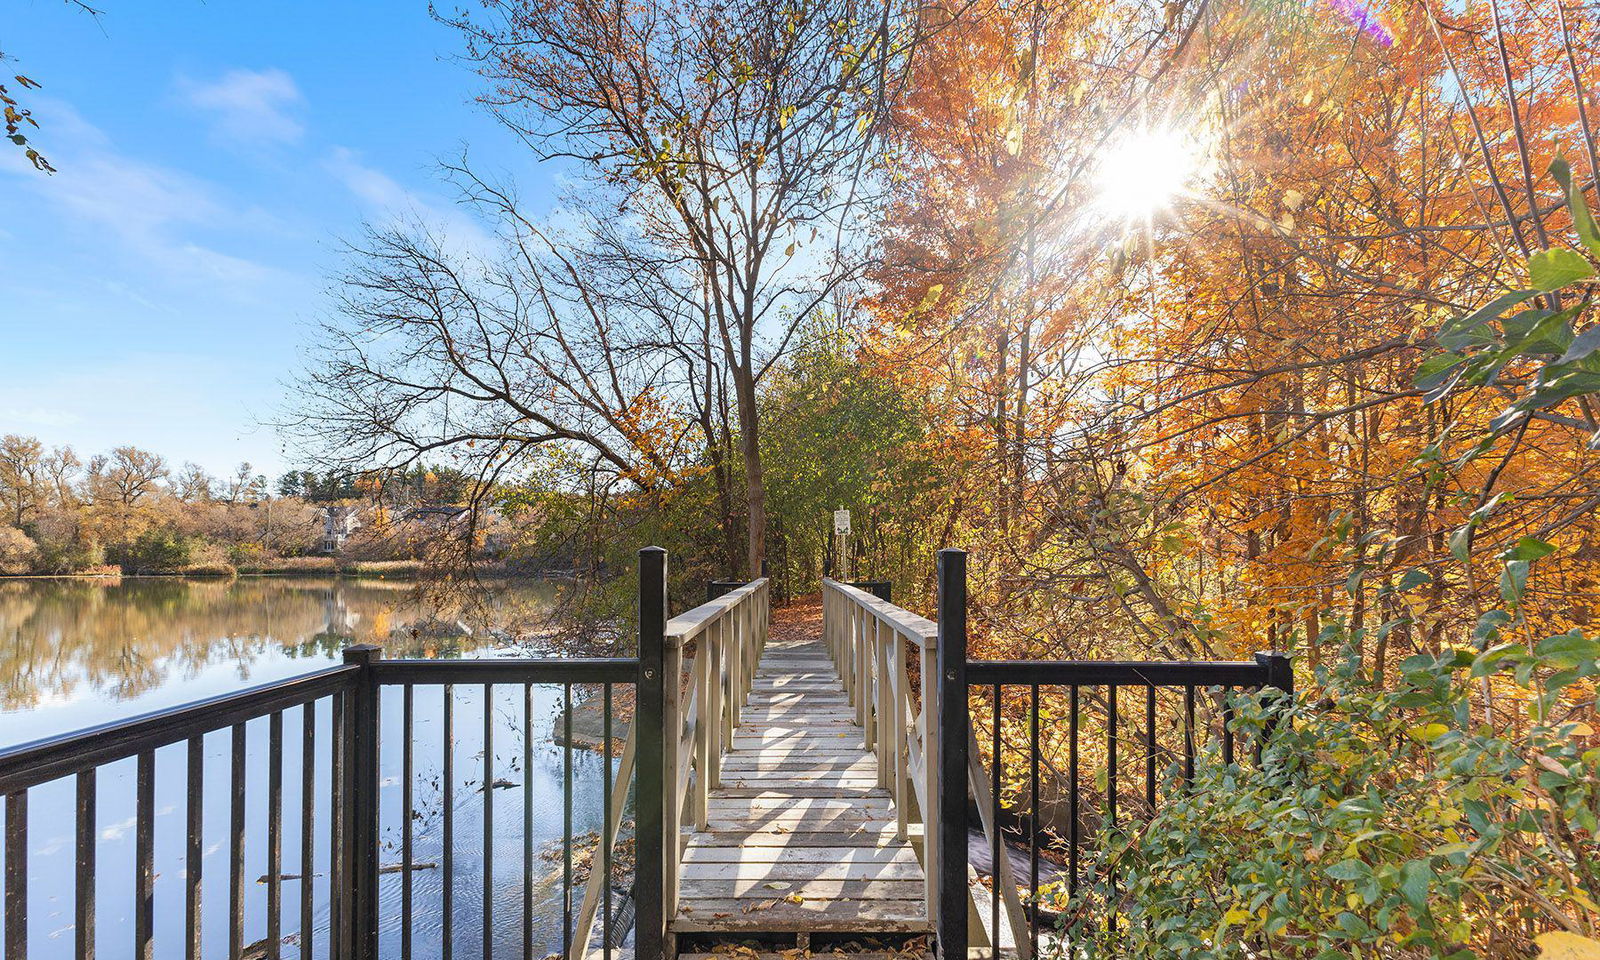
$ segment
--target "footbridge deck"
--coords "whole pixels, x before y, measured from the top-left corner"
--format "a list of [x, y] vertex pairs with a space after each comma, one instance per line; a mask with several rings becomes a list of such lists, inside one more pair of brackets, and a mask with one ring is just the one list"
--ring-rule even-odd
[[766, 643], [728, 752], [721, 757], [720, 783], [708, 792], [705, 823], [688, 832], [682, 862], [677, 914], [670, 923], [675, 932], [927, 932], [925, 876], [903, 811], [896, 808], [891, 790], [880, 783], [879, 763], [870, 751], [838, 670], [819, 635]]

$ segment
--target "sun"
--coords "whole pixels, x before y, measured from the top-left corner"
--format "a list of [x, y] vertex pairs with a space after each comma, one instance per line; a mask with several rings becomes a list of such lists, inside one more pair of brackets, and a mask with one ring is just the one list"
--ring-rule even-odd
[[1191, 133], [1175, 128], [1148, 127], [1132, 131], [1113, 141], [1101, 157], [1095, 180], [1095, 202], [1105, 216], [1121, 220], [1148, 222], [1188, 191], [1203, 172], [1203, 153], [1200, 143]]

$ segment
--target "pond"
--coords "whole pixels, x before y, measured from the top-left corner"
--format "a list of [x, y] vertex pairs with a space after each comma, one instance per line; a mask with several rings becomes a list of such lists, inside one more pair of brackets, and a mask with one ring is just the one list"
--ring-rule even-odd
[[[0, 581], [0, 748], [313, 671], [340, 662], [342, 648], [355, 641], [381, 644], [387, 657], [525, 656], [501, 631], [535, 631], [553, 606], [557, 587], [546, 582], [493, 583], [469, 602], [441, 606], [419, 600], [412, 584], [395, 580], [254, 578], [210, 581], [166, 579]], [[562, 878], [568, 822], [581, 865], [583, 835], [600, 828], [604, 757], [562, 745], [555, 737], [569, 692], [559, 687], [483, 686], [455, 686], [451, 692], [452, 919], [444, 917], [444, 689], [415, 687], [411, 952], [416, 957], [481, 957], [484, 897], [493, 899], [492, 954], [522, 956], [524, 903], [532, 901], [532, 948], [538, 957], [561, 950], [565, 907]], [[282, 955], [301, 956], [301, 877], [308, 874], [312, 896], [311, 956], [327, 957], [330, 762], [320, 749], [312, 766], [312, 870], [302, 871], [302, 710], [282, 714]], [[36, 958], [70, 957], [74, 949], [74, 784], [68, 778], [29, 791], [29, 956]], [[97, 780], [95, 953], [104, 958], [133, 955], [134, 760], [101, 767]], [[180, 742], [155, 752], [155, 957], [185, 956], [186, 748]], [[200, 946], [206, 958], [229, 955], [231, 737], [226, 729], [205, 736]], [[401, 688], [383, 691], [380, 814], [380, 930], [383, 955], [399, 956], [401, 788]], [[244, 941], [264, 956], [267, 909], [268, 720], [246, 724]], [[327, 700], [312, 714], [316, 738], [325, 745], [332, 725]], [[569, 691], [577, 708], [599, 697], [599, 689]], [[492, 798], [494, 833], [483, 831], [485, 795]], [[524, 858], [531, 853], [536, 868], [525, 883]], [[494, 738], [486, 776], [484, 734]], [[616, 736], [625, 731], [619, 697]], [[583, 891], [571, 890], [573, 913]]]

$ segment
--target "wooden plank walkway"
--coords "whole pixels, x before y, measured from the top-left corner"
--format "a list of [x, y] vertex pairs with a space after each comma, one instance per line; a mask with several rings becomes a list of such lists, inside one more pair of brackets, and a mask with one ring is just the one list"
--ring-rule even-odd
[[896, 815], [888, 791], [879, 786], [877, 762], [867, 749], [833, 662], [819, 636], [773, 637], [765, 647], [731, 750], [722, 757], [722, 783], [708, 795], [707, 830], [690, 833], [683, 858], [678, 912], [671, 925], [679, 933], [721, 931], [739, 934], [801, 932], [915, 933], [928, 931], [923, 869], [909, 839], [896, 838]]

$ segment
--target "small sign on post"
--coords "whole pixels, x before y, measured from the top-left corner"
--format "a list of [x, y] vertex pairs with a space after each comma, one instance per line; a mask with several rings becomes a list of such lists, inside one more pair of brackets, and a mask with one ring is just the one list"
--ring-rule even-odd
[[836, 555], [839, 559], [839, 575], [841, 580], [848, 581], [850, 573], [850, 544], [851, 524], [850, 511], [846, 509], [839, 509], [833, 512], [833, 528], [836, 544]]

